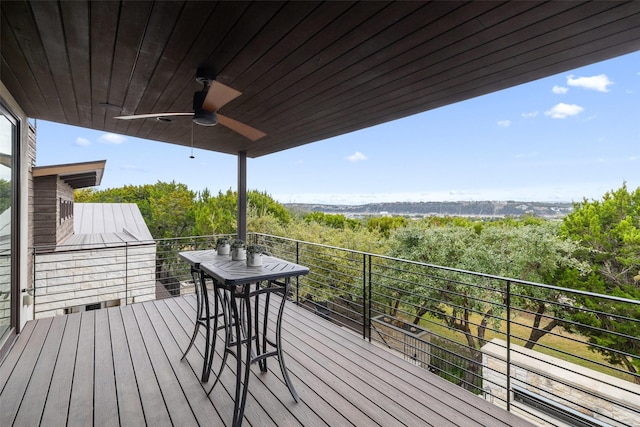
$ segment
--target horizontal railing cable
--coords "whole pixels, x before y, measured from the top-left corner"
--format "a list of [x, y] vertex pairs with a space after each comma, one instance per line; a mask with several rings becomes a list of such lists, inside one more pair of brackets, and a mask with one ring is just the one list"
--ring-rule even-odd
[[[496, 404], [551, 425], [562, 425], [563, 414], [585, 414], [584, 423], [595, 420], [617, 426], [640, 425], [640, 339], [629, 331], [640, 331], [640, 302], [614, 295], [607, 295], [436, 265], [265, 234], [250, 233], [247, 240], [264, 246], [269, 254], [310, 267], [310, 273], [293, 281], [290, 297], [298, 304], [326, 319], [380, 344], [384, 348]], [[218, 236], [213, 235], [120, 244], [115, 243], [60, 246], [40, 246], [31, 248], [34, 262], [33, 289], [35, 317], [41, 317], [183, 295], [194, 291], [189, 265], [178, 259], [179, 251], [213, 248]]]

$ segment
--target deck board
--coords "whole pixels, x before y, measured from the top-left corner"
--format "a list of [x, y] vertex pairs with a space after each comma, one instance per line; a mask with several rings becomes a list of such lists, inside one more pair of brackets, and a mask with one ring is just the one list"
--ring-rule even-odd
[[63, 317], [66, 319], [65, 332], [61, 341], [60, 352], [57, 358], [55, 369], [49, 387], [47, 399], [42, 416], [42, 425], [53, 426], [65, 426], [67, 421], [68, 411], [68, 405], [71, 393], [76, 356], [77, 346], [80, 328], [80, 323], [81, 315], [78, 313]]
[[[235, 361], [231, 358], [211, 396], [207, 396], [221, 362], [222, 340], [218, 342], [214, 359], [214, 370], [208, 383], [200, 382], [205, 333], [200, 334], [185, 360], [180, 359], [194, 328], [195, 296], [190, 295], [29, 322], [0, 365], [0, 425], [94, 425], [99, 426], [230, 425], [233, 408], [233, 393], [235, 385]], [[292, 303], [287, 303], [283, 320], [283, 338], [286, 364], [301, 400], [296, 404], [286, 387], [276, 359], [269, 360], [269, 371], [263, 375], [256, 366], [252, 369], [245, 413], [245, 425], [260, 426], [422, 426], [523, 426], [526, 421], [384, 350]]]
[[113, 353], [115, 378], [117, 394], [117, 402], [119, 410], [118, 414], [121, 425], [145, 425], [145, 420], [139, 393], [136, 388], [130, 386], [136, 383], [132, 362], [129, 356], [129, 349], [127, 341], [122, 317], [119, 309], [114, 310], [109, 310], [109, 320]]
[[[341, 390], [333, 390], [329, 387], [328, 393], [335, 393], [339, 398], [352, 404], [356, 408], [348, 408], [353, 412], [348, 418], [353, 419], [368, 415], [369, 421], [379, 425], [430, 425], [423, 419], [409, 411], [401, 405], [390, 405], [380, 408], [376, 406], [376, 402], [383, 401], [391, 389], [388, 383], [361, 366], [354, 360], [359, 358], [358, 354], [353, 354], [353, 359], [348, 359], [338, 355], [329, 343], [311, 335], [296, 335], [285, 338], [285, 347], [291, 358], [298, 360], [305, 366], [313, 366], [312, 374], [314, 378], [329, 378], [330, 383], [344, 383], [348, 386]], [[433, 425], [442, 425], [446, 420], [441, 418], [436, 412]], [[391, 394], [387, 398], [394, 399], [398, 398], [405, 399], [407, 397]], [[322, 348], [321, 352], [312, 353], [314, 348]], [[361, 415], [356, 414], [358, 410], [362, 411]], [[342, 411], [348, 409], [343, 406]], [[313, 353], [313, 357], [307, 356]]]
[[84, 426], [93, 424], [94, 385], [95, 381], [94, 375], [95, 359], [95, 343], [94, 339], [96, 334], [95, 325], [95, 313], [90, 311], [81, 314], [81, 318], [79, 335], [78, 339], [74, 373], [69, 407], [68, 422], [70, 426]]
[[122, 307], [121, 310], [123, 321], [127, 326], [126, 331], [127, 338], [136, 381], [147, 425], [160, 426], [171, 425], [171, 418], [168, 411], [166, 403], [163, 398], [157, 379], [156, 374], [153, 369], [149, 355], [142, 339], [142, 335], [134, 315], [132, 305]]
[[[200, 383], [198, 373], [186, 362], [181, 362], [170, 364], [184, 394], [189, 397], [189, 402], [195, 418], [199, 425], [223, 425], [222, 420], [215, 408], [205, 394], [202, 384]], [[165, 325], [166, 329], [157, 327], [159, 342], [163, 349], [167, 358], [172, 361], [179, 360], [182, 355], [182, 349], [186, 347], [188, 340], [181, 347], [176, 340], [175, 331], [181, 331], [181, 327], [168, 307], [166, 303], [153, 304], [148, 304], [144, 306], [153, 325]]]
[[94, 381], [96, 385], [94, 392], [95, 402], [102, 402], [102, 405], [96, 405], [94, 412], [94, 421], [95, 425], [106, 426], [116, 426], [118, 421], [117, 413], [118, 413], [116, 388], [113, 356], [111, 350], [112, 345], [109, 321], [106, 310], [96, 310], [94, 319], [96, 332], [95, 343], [95, 364], [101, 368], [95, 370], [95, 374]]
[[[500, 420], [481, 411], [467, 414], [460, 411], [456, 404], [465, 405], [470, 400], [483, 407], [489, 405], [489, 410], [494, 409], [486, 401], [435, 375], [425, 375], [424, 370], [376, 346], [372, 346], [360, 339], [354, 340], [352, 333], [333, 325], [326, 327], [317, 323], [315, 314], [302, 310], [293, 315], [289, 310], [283, 321], [290, 323], [303, 323], [304, 327], [299, 328], [305, 335], [297, 334], [293, 337], [289, 337], [290, 345], [285, 345], [285, 349], [299, 348], [301, 342], [305, 344], [313, 340], [317, 342], [308, 346], [307, 351], [312, 348], [324, 348], [326, 355], [322, 366], [326, 366], [337, 353], [341, 358], [336, 364], [344, 363], [358, 376], [366, 376], [366, 383], [377, 386], [375, 393], [368, 390], [360, 396], [364, 400], [372, 399], [376, 402], [387, 399], [396, 403], [387, 407], [396, 407], [400, 408], [395, 414], [398, 418], [398, 422], [408, 425], [415, 425], [414, 422], [436, 426], [452, 423], [456, 425], [467, 425], [477, 422], [483, 425], [500, 425]], [[398, 378], [396, 367], [414, 374]], [[340, 378], [350, 384], [358, 380], [340, 373]], [[314, 353], [314, 362], [318, 363], [319, 357]], [[363, 385], [356, 382], [358, 390], [362, 390]], [[411, 419], [414, 414], [419, 420]], [[284, 326], [285, 331], [291, 329]], [[384, 394], [379, 390], [387, 390]]]
[[183, 423], [187, 425], [191, 425], [196, 423], [196, 419], [190, 406], [187, 396], [182, 392], [179, 381], [172, 368], [171, 359], [168, 359], [160, 343], [156, 334], [159, 329], [155, 329], [150, 321], [144, 306], [140, 305], [131, 305], [140, 329], [140, 338], [142, 339], [151, 363], [151, 367], [156, 377], [163, 400], [166, 404], [166, 408], [169, 416], [174, 424]]
[[49, 354], [58, 354], [60, 349], [61, 342], [67, 318], [61, 317], [52, 319], [51, 325], [47, 332], [42, 348], [35, 365], [27, 388], [23, 398], [23, 402], [27, 401], [32, 409], [31, 411], [21, 411], [15, 421], [16, 425], [38, 425], [40, 421], [40, 415], [43, 411], [47, 398], [47, 394], [57, 358], [48, 357]]
[[[23, 398], [31, 379], [33, 371], [45, 341], [47, 334], [53, 319], [43, 319], [43, 322], [38, 322], [34, 327], [33, 331], [27, 338], [26, 345], [12, 348], [9, 353], [10, 354], [15, 350], [22, 350], [21, 354], [12, 367], [6, 368], [14, 368], [10, 375], [6, 375], [7, 379], [6, 383], [2, 384], [1, 398], [0, 425], [5, 426], [13, 425], [19, 410], [23, 402]], [[6, 376], [0, 373], [1, 378]]]
[[0, 385], [6, 385], [9, 377], [18, 362], [21, 362], [21, 356], [28, 343], [32, 333], [34, 332], [36, 322], [28, 322], [12, 345], [11, 351], [6, 354], [4, 360], [1, 361], [0, 366]]

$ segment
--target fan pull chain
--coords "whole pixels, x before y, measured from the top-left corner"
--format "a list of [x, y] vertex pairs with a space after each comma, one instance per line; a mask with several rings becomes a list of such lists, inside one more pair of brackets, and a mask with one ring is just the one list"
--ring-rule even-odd
[[190, 159], [194, 159], [195, 157], [193, 153], [194, 145], [194, 139], [193, 132], [194, 134], [193, 127], [193, 121], [191, 121], [191, 154], [189, 157]]

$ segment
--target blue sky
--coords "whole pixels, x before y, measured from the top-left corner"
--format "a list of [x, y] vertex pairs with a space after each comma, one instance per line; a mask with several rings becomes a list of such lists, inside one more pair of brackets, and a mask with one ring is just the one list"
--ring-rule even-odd
[[[411, 201], [508, 200], [529, 201], [580, 201], [584, 198], [600, 200], [606, 191], [617, 189], [625, 182], [630, 189], [640, 187], [640, 51], [631, 54], [385, 124], [255, 159], [248, 159], [248, 188], [266, 192], [280, 202], [355, 204], [378, 202]], [[190, 148], [42, 121], [38, 121], [37, 166], [107, 159], [106, 169], [100, 189], [175, 180], [196, 191], [208, 188], [214, 193], [237, 188], [237, 160], [235, 156], [195, 150], [195, 159], [190, 159]]]

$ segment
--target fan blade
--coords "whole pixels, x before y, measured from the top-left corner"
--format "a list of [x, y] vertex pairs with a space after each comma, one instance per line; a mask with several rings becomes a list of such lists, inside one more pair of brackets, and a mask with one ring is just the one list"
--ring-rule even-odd
[[236, 132], [253, 141], [255, 141], [267, 135], [263, 132], [238, 121], [222, 115], [218, 113], [218, 123], [223, 125]]
[[242, 93], [213, 79], [210, 85], [205, 99], [202, 105], [202, 108], [211, 112], [216, 112], [225, 105], [242, 94]]
[[171, 113], [168, 112], [164, 113], [154, 113], [134, 115], [120, 116], [114, 117], [115, 119], [126, 120], [140, 119], [149, 118], [168, 117], [173, 116], [193, 116], [194, 113]]

